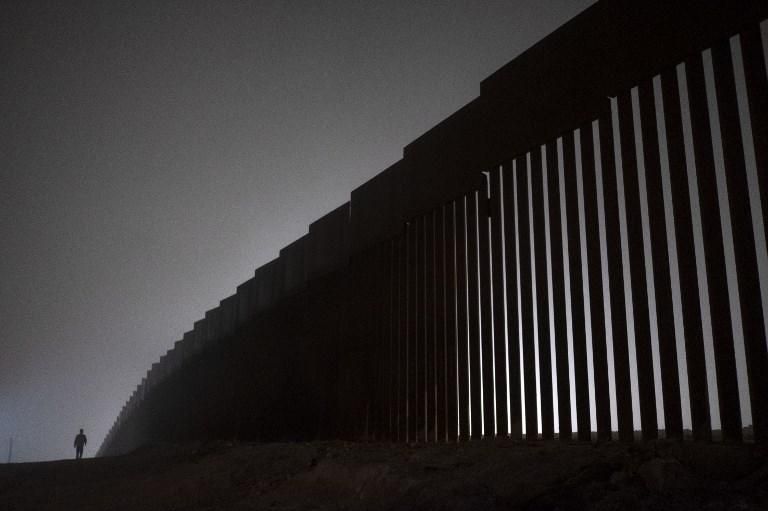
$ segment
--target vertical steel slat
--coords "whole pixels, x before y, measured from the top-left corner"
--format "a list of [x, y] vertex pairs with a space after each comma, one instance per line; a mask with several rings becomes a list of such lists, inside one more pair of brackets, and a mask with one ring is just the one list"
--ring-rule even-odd
[[480, 439], [482, 428], [483, 414], [482, 401], [481, 364], [480, 353], [481, 347], [479, 303], [479, 275], [477, 215], [478, 211], [477, 202], [477, 192], [472, 192], [466, 196], [467, 204], [466, 220], [467, 224], [467, 265], [469, 309], [468, 308], [470, 380], [470, 405], [471, 437]]
[[549, 212], [552, 280], [552, 292], [555, 358], [558, 399], [558, 426], [560, 439], [570, 439], [572, 431], [571, 421], [569, 359], [567, 334], [565, 284], [562, 235], [560, 183], [556, 141], [552, 141], [546, 145], [547, 173], [547, 184]]
[[415, 220], [417, 232], [416, 251], [415, 294], [415, 312], [416, 322], [414, 339], [416, 344], [415, 348], [416, 374], [416, 392], [415, 405], [416, 429], [415, 434], [416, 441], [425, 441], [426, 414], [425, 406], [426, 388], [425, 329], [426, 322], [425, 311], [425, 216], [420, 216]]
[[417, 433], [418, 423], [418, 377], [417, 354], [418, 339], [417, 334], [418, 329], [417, 286], [418, 282], [417, 277], [418, 229], [416, 221], [410, 221], [409, 226], [408, 277], [408, 306], [407, 365], [408, 419], [407, 435], [406, 439], [409, 443], [418, 441]]
[[654, 439], [658, 436], [651, 341], [645, 261], [637, 156], [635, 145], [635, 132], [634, 128], [631, 95], [630, 90], [618, 95], [618, 111], [626, 217], [632, 299], [632, 307], [634, 322], [635, 346], [642, 435], [645, 440]]
[[696, 265], [692, 258], [695, 252], [688, 173], [686, 168], [679, 88], [676, 69], [671, 68], [664, 71], [661, 76], [665, 128], [667, 140], [667, 149], [677, 252], [679, 261], [678, 268], [683, 322], [693, 438], [700, 441], [711, 441], [711, 429], [704, 347], [699, 284]]
[[392, 239], [388, 245], [389, 252], [388, 307], [388, 339], [387, 388], [387, 439], [391, 441], [396, 440], [396, 425], [395, 421], [396, 413], [396, 388], [395, 384], [397, 375], [397, 354], [396, 350], [397, 344], [396, 340], [398, 324], [397, 321], [397, 281], [398, 277], [397, 272], [398, 257], [397, 248], [398, 239]]
[[730, 45], [727, 40], [712, 48], [714, 75], [722, 142], [725, 171], [730, 207], [731, 225], [734, 246], [738, 292], [741, 308], [741, 318], [749, 384], [749, 394], [755, 431], [759, 430], [761, 438], [768, 429], [768, 406], [766, 398], [768, 391], [768, 359], [766, 355], [766, 342], [763, 311], [752, 217], [749, 198], [749, 188], [741, 129]]
[[435, 299], [434, 295], [435, 291], [434, 238], [435, 210], [425, 216], [425, 318], [425, 363], [426, 367], [425, 382], [425, 411], [426, 415], [425, 426], [425, 441], [435, 441], [436, 425], [435, 394], [436, 390], [435, 367]]
[[406, 226], [398, 242], [398, 319], [397, 348], [398, 352], [397, 373], [397, 441], [407, 441], [407, 338], [407, 301], [408, 255], [409, 231]]
[[[581, 135], [584, 200], [587, 244], [588, 272], [591, 318], [596, 417], [598, 437], [602, 439], [610, 438], [610, 405], [609, 400], [607, 351], [605, 329], [606, 323], [599, 228], [596, 167], [598, 155], [594, 153], [594, 138], [591, 123], [582, 128]], [[605, 222], [611, 304], [612, 330], [614, 345], [617, 402], [620, 416], [625, 410], [620, 404], [629, 404], [629, 438], [632, 434], [627, 339], [626, 320], [624, 306], [624, 295], [615, 166], [613, 159], [610, 113], [607, 109], [599, 119], [600, 158], [602, 173]], [[619, 418], [619, 429], [621, 433], [622, 422]], [[616, 357], [617, 350], [623, 356]], [[626, 387], [619, 388], [626, 381]], [[626, 378], [624, 382], [620, 375]]]
[[508, 338], [508, 357], [507, 361], [509, 373], [509, 405], [510, 437], [514, 439], [522, 439], [522, 409], [521, 390], [519, 325], [518, 302], [519, 298], [517, 283], [518, 279], [517, 260], [517, 235], [516, 224], [518, 216], [516, 211], [515, 174], [514, 166], [512, 162], [504, 164], [502, 168], [503, 201], [504, 213], [504, 250], [506, 273], [506, 281], [505, 286], [507, 298], [506, 307], [506, 327]]
[[528, 168], [527, 163], [523, 157], [522, 161], [518, 160], [516, 168], [519, 227], [518, 231], [520, 280], [520, 302], [522, 333], [523, 367], [523, 377], [525, 404], [526, 440], [536, 440], [538, 431], [537, 411], [538, 411], [536, 384], [533, 312], [532, 269], [530, 251], [530, 242]]
[[493, 324], [495, 367], [496, 419], [498, 435], [508, 435], [507, 405], [507, 360], [505, 323], [504, 292], [504, 235], [502, 221], [502, 169], [498, 167], [490, 171], [490, 207], [492, 270]]
[[492, 319], [492, 284], [491, 279], [489, 225], [490, 216], [488, 192], [488, 180], [483, 173], [482, 185], [478, 194], [478, 247], [480, 274], [480, 301], [482, 364], [484, 431], [484, 436], [494, 436], [496, 428], [495, 401], [495, 378], [493, 330]]
[[448, 441], [458, 440], [459, 409], [456, 404], [459, 397], [459, 389], [457, 385], [458, 372], [457, 347], [459, 329], [457, 327], [457, 277], [458, 273], [456, 267], [456, 203], [452, 202], [446, 205], [445, 214], [445, 267], [446, 305], [445, 309], [446, 317], [446, 331], [445, 335], [446, 357], [446, 434]]
[[[760, 26], [756, 24], [751, 26], [740, 35], [742, 58], [751, 124], [753, 143], [762, 210], [763, 227], [768, 230], [768, 80], [761, 36]], [[745, 336], [745, 347], [748, 371], [750, 376], [750, 390], [755, 441], [760, 443], [768, 442], [768, 402], [765, 398], [768, 393], [768, 369], [766, 365], [767, 354], [765, 341], [761, 343], [759, 338]]]
[[694, 155], [699, 195], [704, 247], [713, 341], [714, 346], [721, 424], [724, 441], [739, 440], [742, 435], [732, 327], [719, 202], [707, 99], [702, 56], [698, 54], [686, 60], [686, 74], [688, 87]]
[[434, 255], [435, 277], [435, 369], [436, 391], [435, 395], [436, 417], [436, 441], [441, 442], [446, 441], [447, 424], [447, 365], [446, 290], [445, 239], [445, 210], [447, 206], [443, 205], [436, 210], [435, 225], [435, 248]]
[[469, 386], [468, 327], [468, 306], [466, 241], [467, 237], [466, 232], [466, 198], [462, 197], [456, 201], [455, 220], [456, 244], [456, 256], [457, 277], [456, 281], [457, 291], [457, 364], [457, 387], [459, 396], [458, 400], [459, 434], [461, 438], [465, 439], [469, 438], [469, 413], [470, 401]]
[[533, 243], [534, 249], [536, 298], [539, 364], [539, 378], [541, 410], [542, 434], [542, 439], [552, 439], [554, 435], [554, 420], [550, 337], [549, 320], [549, 291], [547, 271], [546, 242], [546, 220], [544, 212], [547, 205], [543, 189], [544, 180], [541, 153], [541, 148], [537, 146], [531, 153], [531, 176], [533, 227]]
[[584, 305], [584, 284], [582, 272], [581, 240], [580, 229], [577, 174], [574, 132], [567, 132], [563, 137], [563, 174], [566, 203], [566, 216], [568, 243], [569, 277], [571, 305], [575, 398], [578, 439], [588, 441], [590, 438], [590, 412], [586, 329], [586, 321]]
[[653, 82], [649, 79], [642, 82], [638, 88], [640, 109], [640, 120], [643, 143], [643, 155], [645, 170], [650, 236], [653, 263], [657, 329], [658, 335], [665, 430], [666, 438], [682, 439], [683, 432], [677, 354], [669, 260], [670, 256], [668, 248], [664, 197], [663, 190]]

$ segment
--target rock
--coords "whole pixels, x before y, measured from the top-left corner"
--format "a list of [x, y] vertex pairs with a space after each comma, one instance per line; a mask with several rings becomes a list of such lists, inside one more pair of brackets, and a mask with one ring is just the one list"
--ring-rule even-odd
[[647, 489], [653, 492], [667, 492], [671, 490], [686, 489], [692, 488], [694, 484], [694, 479], [685, 467], [675, 459], [669, 459], [655, 458], [644, 463], [638, 468], [637, 473], [644, 483]]
[[621, 490], [609, 493], [601, 500], [592, 504], [591, 509], [598, 511], [634, 511], [642, 509], [642, 504], [640, 499], [634, 489], [628, 487]]
[[683, 443], [678, 440], [661, 439], [653, 442], [653, 448], [657, 457], [666, 458], [672, 458], [681, 461], [684, 459]]
[[610, 475], [609, 481], [611, 485], [618, 486], [624, 484], [628, 480], [628, 476], [626, 472], [622, 471], [617, 471]]
[[765, 457], [751, 444], [740, 444], [692, 443], [685, 446], [685, 457], [682, 461], [696, 474], [704, 478], [727, 481], [735, 481], [747, 476], [757, 470], [764, 463]]

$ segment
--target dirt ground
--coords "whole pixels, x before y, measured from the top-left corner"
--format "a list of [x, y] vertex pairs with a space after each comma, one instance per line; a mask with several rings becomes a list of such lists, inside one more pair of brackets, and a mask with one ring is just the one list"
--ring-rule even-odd
[[524, 443], [501, 440], [487, 440], [456, 444], [406, 445], [332, 442], [257, 444], [218, 443], [180, 446], [162, 445], [142, 448], [128, 455], [108, 458], [0, 465], [0, 511], [31, 510], [382, 510], [481, 510], [485, 509], [572, 510], [698, 509], [705, 510], [768, 510], [768, 452], [752, 445], [735, 446], [663, 442], [625, 445], [614, 442], [597, 445], [559, 442]]

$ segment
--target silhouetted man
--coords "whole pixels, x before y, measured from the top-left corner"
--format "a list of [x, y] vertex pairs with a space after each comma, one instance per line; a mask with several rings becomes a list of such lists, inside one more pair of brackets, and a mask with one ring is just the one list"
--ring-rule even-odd
[[75, 438], [74, 442], [74, 446], [76, 449], [76, 459], [82, 459], [83, 449], [87, 442], [87, 438], [82, 429], [81, 428], [79, 434]]

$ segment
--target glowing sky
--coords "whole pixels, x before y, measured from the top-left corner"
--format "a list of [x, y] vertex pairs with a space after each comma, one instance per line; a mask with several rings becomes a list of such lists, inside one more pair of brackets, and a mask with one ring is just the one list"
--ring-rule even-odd
[[8, 438], [14, 437], [14, 461], [44, 460], [73, 456], [72, 440], [81, 426], [90, 437], [85, 456], [93, 455], [126, 398], [150, 366], [210, 308], [308, 228], [309, 223], [348, 199], [350, 191], [398, 159], [403, 146], [479, 94], [480, 81], [593, 2], [589, 1], [416, 1], [388, 2], [334, 1], [37, 2], [25, 0], [0, 5], [0, 277], [0, 459], [5, 460]]

